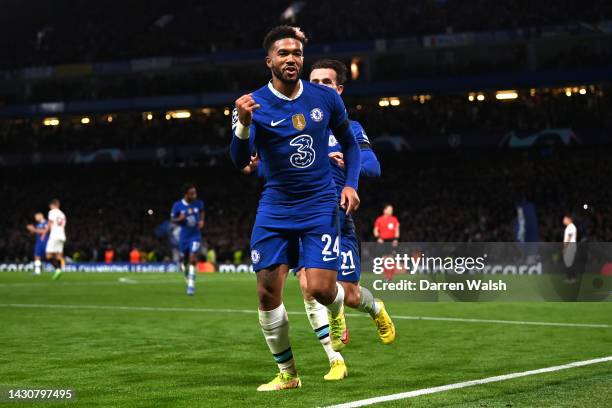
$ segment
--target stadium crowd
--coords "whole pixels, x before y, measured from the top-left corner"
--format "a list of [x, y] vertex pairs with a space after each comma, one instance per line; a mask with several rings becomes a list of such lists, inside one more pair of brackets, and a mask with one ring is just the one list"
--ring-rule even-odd
[[469, 102], [465, 95], [457, 96], [433, 95], [430, 100], [423, 103], [413, 100], [394, 108], [381, 109], [374, 104], [360, 103], [362, 109], [351, 109], [351, 117], [366, 124], [367, 131], [374, 136], [389, 135], [405, 135], [408, 141], [420, 138], [436, 138], [453, 134], [466, 135], [500, 136], [512, 131], [519, 133], [528, 133], [550, 128], [573, 128], [578, 134], [598, 131], [612, 127], [612, 112], [608, 88], [600, 94], [594, 94], [588, 90], [588, 95], [573, 94], [571, 98], [566, 96], [563, 90], [552, 92], [536, 92], [532, 97], [525, 91], [520, 99], [509, 102], [502, 102], [495, 100], [493, 95], [488, 95], [484, 102]]
[[4, 2], [0, 20], [6, 34], [0, 39], [0, 68], [8, 68], [158, 56], [163, 55], [187, 55], [225, 50], [257, 48], [266, 29], [277, 24], [283, 12], [293, 3], [294, 17], [288, 16], [290, 22], [307, 27], [312, 41], [316, 43], [398, 37], [436, 33], [520, 28], [534, 28], [540, 26], [582, 21], [594, 22], [612, 17], [612, 5], [606, 0], [592, 0], [587, 7], [578, 0], [551, 1], [498, 0], [493, 8], [487, 0], [422, 0], [407, 2], [399, 0], [388, 0], [383, 6], [375, 0], [338, 0], [333, 2], [311, 1], [268, 0], [257, 3], [257, 24], [246, 24], [252, 17], [252, 9], [227, 2], [204, 2], [193, 0], [171, 3], [159, 0], [119, 2], [108, 0], [89, 2], [61, 2], [29, 1], [25, 7], [23, 1], [11, 0]]
[[[378, 138], [391, 135], [403, 137], [409, 144], [417, 144], [425, 140], [445, 140], [451, 135], [482, 137], [499, 140], [508, 133], [527, 134], [550, 128], [571, 128], [579, 135], [605, 133], [605, 129], [612, 129], [612, 105], [610, 101], [611, 87], [585, 89], [585, 96], [575, 92], [568, 98], [563, 90], [544, 92], [539, 91], [533, 96], [529, 96], [529, 90], [523, 90], [521, 98], [510, 102], [499, 102], [491, 95], [483, 102], [469, 102], [466, 95], [435, 95], [424, 103], [409, 96], [401, 98], [401, 106], [382, 108], [378, 105], [378, 99], [364, 99], [346, 98], [351, 117], [363, 123], [370, 138], [374, 141]], [[91, 117], [92, 123], [85, 125], [80, 123], [81, 117], [61, 119], [60, 126], [43, 126], [40, 119], [0, 122], [0, 142], [3, 147], [3, 153], [36, 153], [76, 151], [89, 152], [104, 148], [133, 149], [144, 147], [197, 146], [226, 147], [229, 139], [229, 108], [218, 107], [205, 114], [200, 110], [194, 110], [191, 119], [165, 120], [165, 112], [152, 112], [152, 120], [146, 120], [146, 114], [130, 113], [114, 115], [111, 123], [106, 116]]]
[[[268, 73], [259, 59], [241, 64], [208, 64], [188, 69], [151, 71], [144, 75], [137, 73], [118, 75], [84, 76], [68, 81], [61, 78], [29, 81], [26, 93], [20, 88], [0, 90], [0, 98], [10, 102], [28, 103], [53, 101], [106, 100], [117, 98], [147, 97], [163, 95], [183, 95], [256, 89], [268, 80]], [[374, 57], [366, 56], [362, 70], [368, 74], [360, 78], [359, 82], [371, 81], [408, 80], [439, 78], [480, 74], [502, 74], [510, 71], [526, 73], [536, 68], [540, 70], [567, 70], [610, 66], [612, 59], [612, 48], [610, 39], [595, 41], [588, 35], [572, 46], [558, 49], [552, 46], [539, 45], [551, 54], [538, 53], [537, 62], [530, 64], [526, 45], [522, 43], [502, 43], [495, 48], [489, 49], [490, 53], [481, 52], [478, 46], [456, 48], [451, 52], [452, 58], [439, 60], [440, 56], [433, 58], [434, 51], [422, 52], [416, 56], [411, 54], [396, 54], [383, 53]], [[306, 63], [306, 71], [314, 60], [310, 53]], [[345, 58], [344, 62], [349, 65], [352, 58]]]
[[[612, 159], [607, 148], [546, 148], [532, 150], [496, 152], [442, 152], [401, 155], [381, 153], [383, 175], [380, 179], [363, 181], [360, 187], [362, 207], [356, 215], [357, 228], [362, 240], [372, 241], [372, 224], [386, 202], [394, 204], [401, 226], [401, 239], [407, 241], [514, 241], [513, 225], [516, 214], [515, 203], [523, 197], [534, 202], [538, 211], [541, 241], [560, 241], [562, 234], [561, 219], [565, 211], [574, 211], [585, 237], [591, 240], [612, 241], [612, 193], [608, 185], [612, 177]], [[130, 249], [136, 247], [149, 254], [149, 260], [171, 259], [171, 248], [168, 235], [159, 235], [159, 226], [168, 219], [172, 202], [181, 197], [180, 186], [187, 180], [195, 182], [206, 207], [206, 225], [204, 231], [206, 246], [216, 250], [218, 263], [233, 259], [237, 249], [247, 255], [250, 230], [261, 188], [259, 180], [239, 174], [228, 162], [211, 168], [183, 168], [133, 164], [50, 167], [43, 174], [35, 167], [5, 169], [2, 173], [0, 192], [5, 199], [0, 202], [0, 212], [9, 215], [0, 219], [0, 226], [5, 233], [0, 239], [0, 261], [29, 260], [33, 249], [33, 238], [25, 228], [37, 210], [46, 212], [46, 204], [51, 197], [59, 197], [68, 219], [66, 255], [83, 260], [103, 260], [104, 249], [111, 247], [115, 249], [115, 260], [128, 261]], [[589, 204], [588, 211], [583, 210], [583, 204]], [[26, 180], [29, 189], [21, 188]]]

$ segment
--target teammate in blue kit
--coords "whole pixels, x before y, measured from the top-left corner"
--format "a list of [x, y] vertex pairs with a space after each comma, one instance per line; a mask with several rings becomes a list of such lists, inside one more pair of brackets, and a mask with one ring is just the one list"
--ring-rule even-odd
[[46, 226], [47, 228], [47, 221], [42, 213], [38, 212], [34, 216], [36, 223], [35, 225], [31, 224], [26, 225], [29, 232], [36, 235], [36, 238], [34, 254], [34, 275], [41, 275], [42, 265], [42, 261], [45, 257], [45, 253], [47, 241]]
[[[360, 151], [349, 124], [345, 107], [338, 93], [329, 88], [299, 80], [303, 64], [303, 50], [306, 38], [298, 28], [279, 25], [265, 36], [266, 64], [273, 74], [269, 84], [252, 93], [238, 98], [232, 122], [233, 134], [230, 150], [233, 162], [241, 170], [249, 164], [252, 151], [256, 151], [261, 159], [261, 173], [265, 181], [251, 238], [251, 258], [256, 272], [259, 301], [259, 318], [266, 341], [281, 371], [272, 381], [259, 387], [258, 391], [269, 391], [300, 387], [301, 383], [296, 370], [288, 334], [288, 318], [282, 299], [282, 291], [290, 265], [297, 263], [299, 242], [303, 245], [304, 275], [310, 294], [328, 309], [332, 347], [339, 349], [344, 348], [341, 338], [346, 326], [343, 308], [344, 290], [336, 281], [340, 253], [338, 211], [349, 213], [358, 207], [359, 199], [356, 191], [360, 167]], [[343, 148], [346, 171], [346, 181], [340, 195], [342, 211], [338, 209], [338, 199], [327, 151], [328, 140], [327, 129], [331, 129]]]
[[187, 286], [187, 295], [191, 296], [195, 294], [195, 271], [201, 244], [201, 232], [204, 227], [204, 205], [203, 201], [197, 199], [197, 192], [196, 187], [192, 184], [188, 184], [183, 188], [184, 195], [183, 199], [176, 201], [173, 205], [171, 212], [171, 222], [180, 225], [179, 248], [182, 258]]
[[[354, 223], [351, 214], [340, 213], [341, 243], [340, 249], [341, 261], [338, 271], [338, 279], [345, 291], [345, 305], [370, 315], [375, 323], [379, 336], [384, 344], [391, 344], [395, 339], [395, 328], [381, 300], [375, 299], [368, 289], [359, 285], [361, 268], [360, 260], [359, 241], [357, 237]], [[329, 348], [329, 340], [326, 336], [326, 330], [328, 326], [327, 315], [322, 307], [309, 293], [305, 279], [301, 260], [300, 258], [297, 275], [299, 278], [307, 316], [311, 325], [327, 354], [331, 367], [329, 372], [323, 377], [327, 380], [340, 380], [346, 377], [348, 372], [342, 355]], [[332, 88], [339, 94], [342, 94], [347, 77], [347, 68], [341, 61], [325, 59], [314, 63], [311, 69], [310, 81]], [[355, 121], [350, 121], [351, 127], [361, 150], [361, 169], [360, 176], [367, 177], [378, 177], [381, 173], [380, 164], [371, 147], [370, 142], [361, 124]], [[333, 178], [338, 190], [344, 185], [346, 176], [342, 150], [330, 130], [328, 144], [329, 156], [333, 163], [332, 170]], [[348, 343], [348, 328], [343, 337], [343, 342]]]

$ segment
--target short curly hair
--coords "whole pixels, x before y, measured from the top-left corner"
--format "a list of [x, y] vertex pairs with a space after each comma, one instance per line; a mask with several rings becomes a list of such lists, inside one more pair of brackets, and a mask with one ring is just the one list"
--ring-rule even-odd
[[263, 43], [263, 48], [268, 52], [274, 43], [279, 40], [287, 38], [292, 38], [298, 40], [304, 45], [309, 41], [299, 27], [297, 27], [286, 25], [280, 25], [273, 28], [268, 32], [264, 38]]

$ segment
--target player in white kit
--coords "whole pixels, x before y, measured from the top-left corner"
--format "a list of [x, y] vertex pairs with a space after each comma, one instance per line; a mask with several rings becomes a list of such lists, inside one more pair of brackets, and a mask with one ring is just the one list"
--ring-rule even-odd
[[574, 263], [577, 250], [577, 229], [570, 214], [566, 214], [563, 219], [563, 223], [565, 227], [563, 245], [563, 261], [566, 268], [567, 276], [567, 280], [570, 284], [576, 282], [576, 275]]
[[50, 263], [54, 266], [55, 270], [52, 280], [55, 280], [59, 278], [65, 263], [63, 254], [64, 246], [66, 239], [65, 228], [67, 220], [65, 215], [60, 209], [60, 203], [58, 199], [53, 199], [49, 204], [48, 222], [47, 227], [48, 235], [48, 239], [46, 247], [46, 256]]

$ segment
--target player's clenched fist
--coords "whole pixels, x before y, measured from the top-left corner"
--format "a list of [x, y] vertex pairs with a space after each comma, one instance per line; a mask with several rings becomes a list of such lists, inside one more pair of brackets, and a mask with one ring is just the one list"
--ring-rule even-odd
[[235, 103], [238, 115], [238, 119], [242, 125], [246, 127], [251, 125], [252, 120], [253, 116], [253, 112], [261, 107], [260, 105], [256, 103], [251, 94], [245, 94], [236, 100]]

